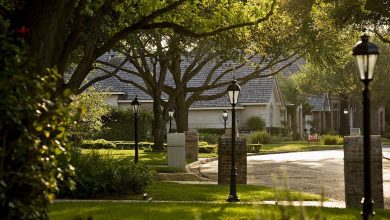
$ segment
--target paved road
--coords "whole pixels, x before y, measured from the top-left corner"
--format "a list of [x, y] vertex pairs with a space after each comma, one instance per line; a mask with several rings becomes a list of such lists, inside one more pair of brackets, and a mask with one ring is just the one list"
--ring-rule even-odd
[[[271, 187], [276, 186], [284, 186], [287, 179], [290, 189], [306, 192], [318, 194], [324, 193], [326, 197], [339, 201], [344, 201], [344, 189], [343, 150], [329, 150], [323, 151], [292, 153], [274, 154], [264, 155], [252, 155], [248, 156], [248, 184], [262, 185]], [[384, 187], [385, 207], [390, 210], [390, 160], [383, 158], [383, 173]], [[200, 173], [206, 177], [216, 181], [217, 179], [217, 161], [213, 161], [202, 165], [199, 168]], [[388, 147], [382, 149], [385, 155], [390, 155], [390, 148]]]

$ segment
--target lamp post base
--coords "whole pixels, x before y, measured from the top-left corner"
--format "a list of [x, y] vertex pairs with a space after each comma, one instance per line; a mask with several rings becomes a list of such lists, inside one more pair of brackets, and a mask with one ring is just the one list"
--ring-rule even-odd
[[361, 214], [363, 218], [363, 220], [368, 220], [373, 218], [375, 214], [374, 210], [373, 212], [373, 207], [374, 201], [372, 200], [367, 200], [364, 198], [362, 198], [363, 211], [359, 214]]
[[229, 202], [239, 202], [240, 200], [237, 195], [229, 195], [226, 201]]

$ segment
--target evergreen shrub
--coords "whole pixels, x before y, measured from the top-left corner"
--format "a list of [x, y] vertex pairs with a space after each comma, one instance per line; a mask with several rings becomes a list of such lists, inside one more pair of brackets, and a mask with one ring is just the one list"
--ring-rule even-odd
[[142, 193], [148, 185], [154, 182], [156, 174], [148, 165], [141, 163], [136, 164], [128, 158], [114, 158], [112, 154], [100, 155], [99, 153], [92, 151], [91, 153], [85, 154], [75, 150], [71, 154], [71, 163], [75, 168], [75, 178], [74, 176], [75, 187], [74, 191], [60, 186], [60, 190], [58, 196], [62, 198], [90, 198], [100, 196], [122, 195], [132, 193]]

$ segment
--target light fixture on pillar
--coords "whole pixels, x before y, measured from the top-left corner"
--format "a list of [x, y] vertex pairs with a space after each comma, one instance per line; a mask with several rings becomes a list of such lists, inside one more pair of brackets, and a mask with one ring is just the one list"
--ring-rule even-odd
[[235, 163], [236, 150], [235, 149], [236, 129], [235, 108], [236, 104], [238, 103], [238, 99], [241, 89], [236, 80], [234, 80], [231, 82], [233, 83], [228, 86], [227, 90], [229, 98], [230, 103], [232, 106], [232, 129], [231, 136], [232, 134], [231, 145], [232, 149], [231, 158], [231, 172], [230, 191], [229, 195], [227, 199], [228, 202], [236, 202], [240, 201], [237, 195], [236, 185], [237, 175], [237, 169]]
[[356, 65], [358, 69], [360, 78], [364, 85], [363, 96], [363, 122], [364, 132], [363, 141], [364, 147], [363, 151], [364, 157], [364, 196], [362, 200], [363, 206], [362, 215], [364, 220], [372, 218], [374, 214], [373, 207], [373, 203], [371, 193], [371, 166], [370, 133], [370, 93], [369, 84], [374, 76], [374, 72], [376, 64], [379, 54], [379, 50], [377, 46], [373, 43], [369, 41], [369, 37], [365, 34], [361, 36], [361, 41], [358, 42], [353, 49], [353, 54], [356, 60]]
[[172, 109], [168, 110], [169, 122], [169, 133], [173, 132], [172, 131], [172, 120], [174, 112], [175, 111], [171, 108]]
[[136, 96], [134, 100], [131, 102], [132, 110], [133, 108], [134, 120], [134, 133], [135, 151], [135, 155], [134, 162], [137, 163], [138, 163], [138, 116], [140, 111], [140, 107], [141, 103], [138, 101], [137, 96]]

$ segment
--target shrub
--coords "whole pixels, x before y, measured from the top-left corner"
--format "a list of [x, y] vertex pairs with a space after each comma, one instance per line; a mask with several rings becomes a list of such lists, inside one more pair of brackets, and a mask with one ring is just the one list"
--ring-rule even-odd
[[116, 148], [116, 144], [112, 142], [103, 139], [100, 139], [96, 140], [87, 140], [83, 141], [80, 147], [86, 149], [114, 149]]
[[[101, 131], [96, 137], [112, 141], [129, 141], [134, 140], [134, 125], [133, 114], [131, 109], [125, 110], [121, 110], [116, 108], [112, 108], [108, 114], [102, 117], [103, 121], [103, 127]], [[146, 140], [148, 137], [148, 131], [150, 131], [152, 122], [152, 116], [151, 112], [141, 111], [138, 117], [138, 126], [139, 130], [138, 131], [138, 140]]]
[[200, 153], [213, 153], [217, 152], [217, 148], [216, 145], [202, 145], [204, 146], [199, 146], [198, 151]]
[[320, 140], [321, 140], [321, 142], [325, 145], [339, 145], [343, 144], [343, 138], [341, 136], [335, 135], [323, 135]]
[[60, 187], [59, 197], [70, 197], [83, 198], [106, 195], [121, 195], [131, 193], [138, 193], [143, 192], [147, 185], [153, 183], [155, 176], [155, 172], [147, 165], [140, 163], [136, 164], [128, 158], [116, 159], [111, 154], [101, 155], [93, 151], [88, 154], [82, 154], [75, 150], [72, 154], [71, 164], [75, 167], [76, 174], [74, 178], [75, 184], [75, 190], [71, 191]]
[[55, 69], [40, 69], [35, 66], [36, 62], [31, 54], [27, 52], [29, 48], [24, 44], [22, 39], [11, 33], [7, 33], [6, 21], [2, 20], [0, 26], [1, 31], [0, 38], [0, 136], [1, 143], [0, 152], [0, 219], [47, 219], [47, 206], [54, 198], [54, 194], [57, 190], [57, 182], [62, 180], [64, 175], [70, 174], [72, 170], [68, 163], [62, 164], [58, 163], [58, 157], [65, 155], [67, 150], [67, 130], [72, 120], [68, 107], [70, 102], [68, 98], [70, 94], [69, 90], [62, 91], [57, 89], [62, 82], [60, 76]]
[[223, 129], [219, 128], [204, 128], [196, 130], [199, 132], [197, 133], [205, 133], [212, 134], [223, 135], [225, 133], [225, 129], [221, 128]]
[[220, 136], [218, 134], [204, 133], [199, 133], [199, 141], [204, 141], [210, 144], [218, 144], [218, 141]]
[[257, 131], [264, 130], [265, 126], [265, 124], [264, 119], [263, 121], [260, 117], [254, 116], [252, 117], [250, 117], [247, 121], [247, 127], [252, 131]]
[[247, 141], [251, 144], [267, 144], [271, 142], [271, 137], [267, 132], [263, 131], [259, 131], [252, 133], [249, 137], [249, 141]]
[[259, 153], [260, 151], [263, 146], [262, 144], [251, 144], [247, 145], [247, 152], [252, 153]]

